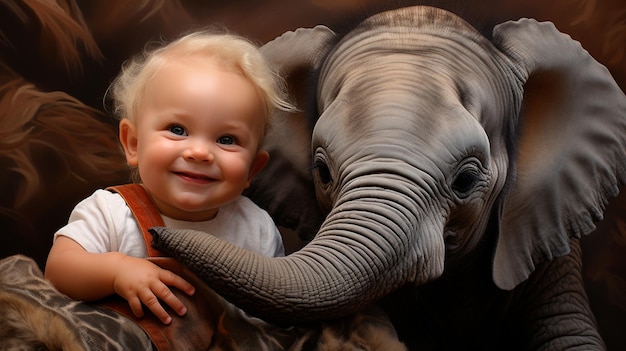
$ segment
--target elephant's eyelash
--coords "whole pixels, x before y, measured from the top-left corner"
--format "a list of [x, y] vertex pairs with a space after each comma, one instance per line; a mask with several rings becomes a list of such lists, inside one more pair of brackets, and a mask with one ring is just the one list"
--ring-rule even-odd
[[325, 166], [324, 162], [323, 162], [320, 160], [316, 160], [315, 162], [314, 160], [309, 168], [310, 172], [311, 171], [318, 169]]
[[321, 160], [318, 160], [314, 161], [311, 167], [311, 171], [316, 171], [318, 176], [319, 176], [320, 181], [324, 184], [328, 184], [332, 182], [333, 181], [330, 170], [329, 169], [327, 164]]

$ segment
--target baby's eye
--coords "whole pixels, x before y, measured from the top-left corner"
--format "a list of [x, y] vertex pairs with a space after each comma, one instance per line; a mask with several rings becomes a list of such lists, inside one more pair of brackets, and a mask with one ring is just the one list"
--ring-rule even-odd
[[235, 139], [234, 137], [229, 135], [225, 135], [218, 138], [217, 141], [219, 144], [230, 145], [235, 144]]
[[169, 131], [172, 133], [176, 135], [182, 136], [186, 136], [187, 134], [185, 128], [179, 125], [173, 125], [169, 127]]
[[229, 135], [225, 135], [218, 138], [217, 141], [219, 144], [230, 145], [235, 143], [235, 139], [234, 137]]

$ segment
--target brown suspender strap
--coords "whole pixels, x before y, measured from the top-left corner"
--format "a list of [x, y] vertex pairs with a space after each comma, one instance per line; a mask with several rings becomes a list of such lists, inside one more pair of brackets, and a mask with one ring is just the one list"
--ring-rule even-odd
[[187, 315], [181, 317], [172, 311], [168, 312], [172, 318], [172, 323], [165, 325], [148, 311], [142, 319], [134, 316], [126, 300], [116, 294], [101, 301], [102, 305], [119, 313], [136, 322], [147, 334], [158, 351], [195, 350], [208, 350], [211, 345], [214, 332], [217, 326], [215, 319], [221, 315], [222, 307], [212, 291], [204, 286], [198, 278], [186, 269], [176, 260], [165, 255], [151, 246], [152, 237], [147, 229], [157, 226], [164, 226], [163, 220], [156, 206], [147, 192], [140, 184], [128, 184], [108, 187], [107, 190], [118, 193], [126, 202], [137, 221], [142, 232], [149, 257], [148, 259], [162, 268], [167, 269], [182, 277], [196, 287], [196, 292], [193, 297], [172, 288], [172, 291], [188, 309]]
[[144, 240], [149, 257], [165, 257], [166, 255], [151, 246], [152, 237], [148, 230], [153, 227], [160, 226], [164, 226], [163, 220], [157, 208], [154, 204], [152, 199], [142, 185], [138, 184], [126, 184], [124, 185], [111, 186], [106, 189], [117, 193], [124, 199], [137, 221], [140, 229], [143, 235]]

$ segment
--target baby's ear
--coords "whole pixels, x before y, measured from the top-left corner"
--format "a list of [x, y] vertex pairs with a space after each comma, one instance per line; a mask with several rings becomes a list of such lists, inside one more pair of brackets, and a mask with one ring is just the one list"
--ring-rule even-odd
[[257, 175], [267, 164], [270, 158], [269, 153], [265, 150], [259, 150], [255, 158], [252, 163], [249, 174], [248, 181], [246, 187], [247, 188], [250, 184], [255, 175]]
[[137, 139], [136, 128], [134, 123], [127, 119], [121, 119], [119, 126], [119, 138], [125, 153], [127, 162], [131, 166], [137, 166]]

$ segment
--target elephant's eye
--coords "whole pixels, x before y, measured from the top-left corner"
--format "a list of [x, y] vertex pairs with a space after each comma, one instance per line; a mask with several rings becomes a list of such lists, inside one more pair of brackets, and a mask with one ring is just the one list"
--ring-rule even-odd
[[326, 163], [320, 160], [316, 160], [313, 164], [312, 169], [314, 169], [317, 173], [321, 182], [324, 184], [328, 184], [332, 182], [332, 177], [329, 169]]
[[464, 169], [457, 175], [451, 185], [452, 189], [458, 196], [463, 197], [467, 196], [470, 191], [473, 190], [479, 179], [479, 175], [477, 171], [473, 169]]

